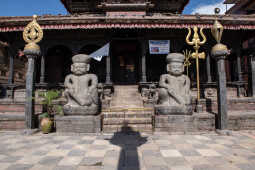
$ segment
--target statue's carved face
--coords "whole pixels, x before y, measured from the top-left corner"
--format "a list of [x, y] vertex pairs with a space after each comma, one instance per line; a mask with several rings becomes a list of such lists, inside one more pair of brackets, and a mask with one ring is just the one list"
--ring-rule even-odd
[[179, 76], [183, 74], [184, 70], [184, 66], [183, 63], [179, 62], [172, 62], [167, 65], [167, 69], [168, 73], [175, 76]]
[[71, 65], [71, 70], [74, 74], [78, 75], [82, 75], [87, 73], [89, 70], [89, 64], [83, 63], [75, 63]]

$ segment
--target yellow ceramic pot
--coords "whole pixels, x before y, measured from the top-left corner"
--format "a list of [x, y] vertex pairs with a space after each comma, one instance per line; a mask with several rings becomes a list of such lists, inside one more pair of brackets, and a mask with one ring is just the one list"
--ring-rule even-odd
[[47, 118], [42, 118], [41, 122], [40, 123], [42, 132], [45, 134], [47, 134], [51, 132], [52, 130], [53, 122], [50, 118], [46, 117]]

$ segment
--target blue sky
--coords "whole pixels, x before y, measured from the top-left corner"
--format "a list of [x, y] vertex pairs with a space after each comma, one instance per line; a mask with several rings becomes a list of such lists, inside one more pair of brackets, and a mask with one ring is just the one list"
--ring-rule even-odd
[[[50, 14], [55, 15], [60, 14], [64, 15], [67, 14], [67, 13], [64, 7], [61, 3], [60, 0], [1, 0], [4, 2], [1, 2], [0, 7], [0, 16], [31, 16], [34, 14], [41, 15], [46, 14]], [[184, 14], [189, 14], [197, 12], [202, 13], [212, 13], [214, 8], [217, 7], [221, 7], [225, 12], [225, 7], [226, 6], [222, 5], [223, 0], [190, 0], [190, 3], [186, 7], [184, 11]]]

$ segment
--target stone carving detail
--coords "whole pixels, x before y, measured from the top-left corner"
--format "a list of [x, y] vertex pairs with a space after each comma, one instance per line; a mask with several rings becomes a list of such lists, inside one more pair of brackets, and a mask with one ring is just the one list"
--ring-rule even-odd
[[192, 114], [192, 107], [191, 100], [192, 98], [190, 92], [190, 80], [187, 76], [183, 74], [184, 70], [184, 65], [183, 63], [185, 58], [183, 54], [177, 53], [172, 53], [168, 55], [166, 59], [167, 63], [167, 70], [168, 74], [161, 75], [159, 83], [158, 96], [158, 101], [156, 107], [155, 105], [156, 112], [157, 114], [170, 115], [174, 115], [179, 114], [183, 115]]
[[141, 94], [143, 101], [144, 106], [154, 106], [157, 102], [158, 98], [157, 89], [156, 85], [157, 86], [155, 83], [150, 83], [152, 84], [147, 84], [141, 87]]
[[98, 104], [99, 106], [98, 91], [97, 87], [98, 85], [98, 79], [96, 75], [94, 74], [88, 74], [88, 73], [90, 66], [89, 61], [90, 63], [90, 58], [88, 55], [82, 54], [78, 54], [80, 55], [75, 55], [72, 59], [73, 63], [71, 66], [71, 70], [73, 74], [66, 76], [64, 86], [65, 84], [65, 90], [64, 94], [67, 99], [67, 103], [63, 108], [65, 116], [66, 115], [94, 115], [98, 113]]

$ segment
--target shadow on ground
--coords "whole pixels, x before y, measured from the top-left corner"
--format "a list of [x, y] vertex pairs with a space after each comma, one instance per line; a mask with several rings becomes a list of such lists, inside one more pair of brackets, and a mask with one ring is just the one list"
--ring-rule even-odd
[[147, 137], [142, 137], [140, 133], [135, 131], [130, 127], [126, 124], [124, 124], [124, 125], [119, 132], [115, 132], [112, 138], [108, 140], [110, 141], [110, 143], [121, 147], [121, 151], [119, 157], [117, 170], [141, 170], [140, 159], [139, 161], [138, 151], [138, 147], [146, 143], [147, 141]]

